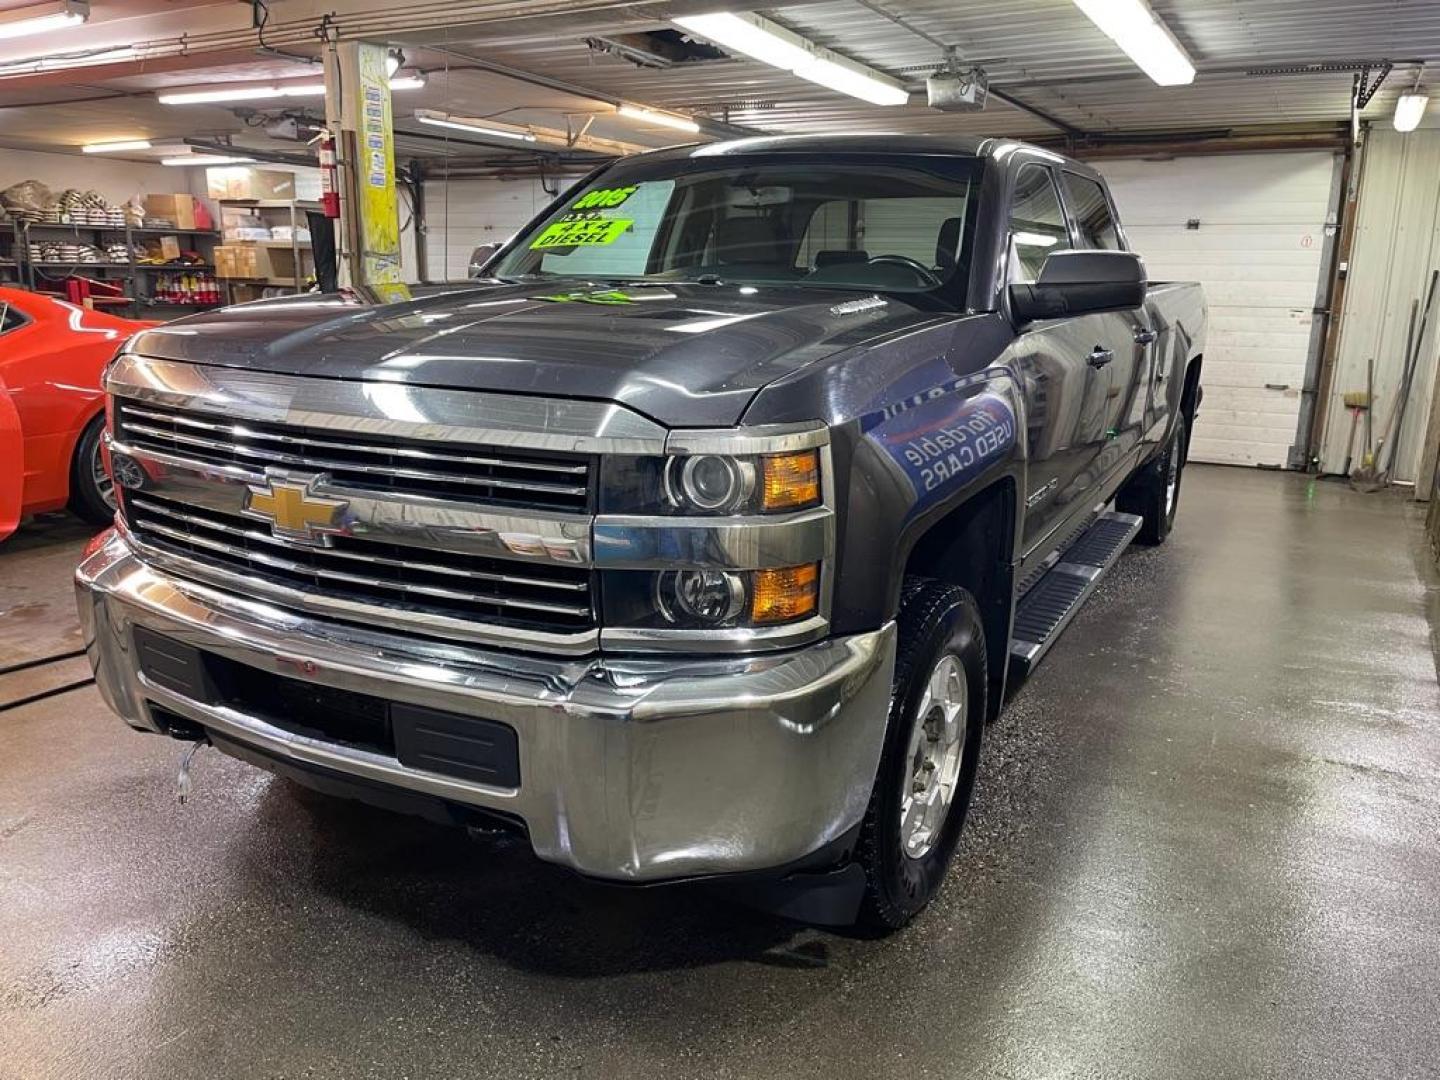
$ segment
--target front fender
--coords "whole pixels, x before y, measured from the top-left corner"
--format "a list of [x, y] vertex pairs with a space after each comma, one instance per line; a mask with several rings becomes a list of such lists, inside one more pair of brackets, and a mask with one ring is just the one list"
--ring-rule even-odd
[[[1024, 400], [1008, 367], [990, 367], [969, 376], [946, 379], [897, 403], [862, 417], [857, 423], [856, 449], [852, 463], [850, 513], [846, 523], [841, 580], [846, 607], [871, 619], [892, 618], [897, 608], [906, 563], [913, 548], [939, 521], [997, 482], [1011, 478], [1018, 492], [1025, 492]], [[998, 554], [1013, 561], [1013, 551]]]
[[928, 320], [897, 336], [827, 358], [763, 389], [744, 419], [749, 423], [791, 422], [819, 417], [831, 425], [833, 461], [837, 478], [837, 569], [831, 628], [837, 634], [876, 629], [895, 614], [906, 559], [917, 540], [938, 520], [997, 479], [1012, 475], [1018, 492], [1024, 493], [1025, 432], [1024, 397], [1008, 359], [1016, 338], [1009, 321], [994, 313], [977, 313], [939, 322]]

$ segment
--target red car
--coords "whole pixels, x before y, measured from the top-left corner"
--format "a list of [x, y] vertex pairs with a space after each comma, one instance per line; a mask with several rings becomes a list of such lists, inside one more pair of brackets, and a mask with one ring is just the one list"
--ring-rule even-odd
[[79, 307], [56, 297], [0, 286], [0, 540], [11, 533], [24, 515], [68, 507], [83, 518], [99, 523], [107, 523], [114, 514], [113, 489], [104, 467], [101, 448], [104, 401], [99, 379], [105, 365], [128, 335], [156, 323], [125, 319]]

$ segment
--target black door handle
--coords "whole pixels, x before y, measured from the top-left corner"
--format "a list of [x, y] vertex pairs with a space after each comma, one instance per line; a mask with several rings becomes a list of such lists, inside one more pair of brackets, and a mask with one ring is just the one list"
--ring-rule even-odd
[[1137, 328], [1134, 334], [1134, 340], [1137, 344], [1144, 345], [1152, 344], [1158, 337], [1158, 333], [1153, 329], [1147, 327]]
[[1113, 350], [1103, 348], [1097, 345], [1087, 357], [1087, 361], [1090, 366], [1097, 369], [1102, 368], [1111, 362], [1113, 358]]

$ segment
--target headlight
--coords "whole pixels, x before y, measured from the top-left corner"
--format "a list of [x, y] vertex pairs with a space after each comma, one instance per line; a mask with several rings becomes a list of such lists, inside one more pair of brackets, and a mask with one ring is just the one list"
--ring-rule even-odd
[[665, 496], [675, 508], [703, 512], [729, 512], [749, 499], [755, 487], [755, 471], [753, 463], [722, 455], [704, 454], [694, 456], [669, 458], [664, 473]]
[[831, 566], [835, 545], [829, 430], [818, 423], [717, 430], [677, 430], [668, 435], [663, 453], [601, 455], [598, 462], [593, 543], [599, 590], [602, 649], [735, 651], [788, 647], [816, 640], [829, 631]]
[[747, 597], [745, 584], [740, 573], [709, 570], [684, 570], [661, 573], [656, 580], [656, 598], [661, 614], [672, 624], [707, 626], [720, 626], [732, 623], [745, 607]]
[[604, 625], [641, 629], [686, 630], [761, 628], [802, 621], [819, 613], [820, 563], [792, 567], [741, 571], [702, 569], [655, 571], [606, 571], [603, 576]]
[[600, 513], [641, 513], [689, 516], [762, 514], [808, 509], [822, 502], [820, 453], [816, 448], [799, 451], [764, 455], [695, 454], [664, 457], [608, 456], [602, 460], [600, 502]]

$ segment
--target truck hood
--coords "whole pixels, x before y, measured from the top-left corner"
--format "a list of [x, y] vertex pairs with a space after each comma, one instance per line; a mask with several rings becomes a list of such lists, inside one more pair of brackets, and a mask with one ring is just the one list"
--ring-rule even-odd
[[633, 285], [616, 288], [586, 282], [552, 281], [539, 285], [497, 285], [446, 289], [403, 303], [377, 304], [349, 296], [298, 296], [241, 305], [146, 331], [132, 345], [133, 352], [159, 358], [314, 377], [384, 381], [412, 385], [618, 401], [669, 426], [724, 426], [736, 423], [758, 388], [838, 350], [934, 321], [938, 316], [897, 299], [848, 290], [722, 285]]

